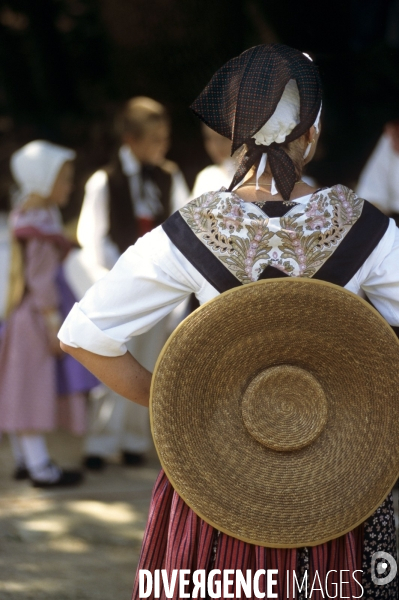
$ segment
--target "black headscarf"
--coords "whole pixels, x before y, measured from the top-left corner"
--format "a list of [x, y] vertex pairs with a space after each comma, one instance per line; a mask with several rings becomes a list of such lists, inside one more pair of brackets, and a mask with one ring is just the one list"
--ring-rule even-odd
[[245, 143], [247, 148], [230, 185], [229, 190], [234, 188], [257, 161], [263, 153], [267, 154], [272, 173], [278, 189], [284, 200], [289, 200], [296, 179], [294, 163], [280, 145], [274, 142], [268, 146], [256, 145], [252, 136], [260, 130], [273, 114], [290, 79], [296, 80], [300, 97], [300, 122], [286, 138], [284, 143], [290, 142], [298, 138], [308, 131], [315, 121], [321, 105], [322, 89], [318, 70], [312, 61], [301, 52], [282, 44], [256, 46], [229, 61], [217, 71], [203, 91], [191, 106], [192, 110], [206, 125], [232, 141], [232, 154]]

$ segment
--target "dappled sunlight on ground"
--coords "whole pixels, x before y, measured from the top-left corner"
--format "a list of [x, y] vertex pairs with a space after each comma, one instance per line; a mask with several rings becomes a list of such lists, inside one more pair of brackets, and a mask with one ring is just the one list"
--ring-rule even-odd
[[138, 520], [139, 514], [129, 505], [125, 503], [113, 503], [113, 504], [95, 501], [77, 501], [75, 502], [69, 502], [68, 507], [71, 512], [76, 512], [101, 521], [111, 523], [128, 524]]
[[[34, 489], [26, 482], [14, 482], [11, 478], [12, 468], [7, 438], [2, 438], [0, 447], [0, 600], [114, 600], [129, 600], [148, 511], [151, 489], [159, 470], [159, 465], [154, 452], [146, 466], [136, 469], [123, 468], [116, 463], [110, 465], [102, 474], [88, 474], [83, 485], [74, 489], [61, 489], [49, 491]], [[52, 454], [60, 464], [77, 465], [80, 461], [80, 443], [73, 437], [63, 434], [49, 437]]]

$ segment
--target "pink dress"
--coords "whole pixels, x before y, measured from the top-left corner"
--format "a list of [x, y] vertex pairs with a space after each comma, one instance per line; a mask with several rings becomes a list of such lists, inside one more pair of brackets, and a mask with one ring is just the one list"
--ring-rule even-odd
[[54, 309], [60, 306], [59, 290], [56, 279], [61, 262], [71, 244], [63, 237], [58, 211], [54, 209], [46, 210], [31, 210], [23, 213], [17, 211], [11, 215], [11, 226], [16, 237], [23, 245], [24, 259], [25, 294], [21, 302], [4, 324], [0, 341], [0, 432], [43, 432], [55, 430], [58, 422], [56, 358], [50, 353], [46, 327], [42, 313], [48, 309]]

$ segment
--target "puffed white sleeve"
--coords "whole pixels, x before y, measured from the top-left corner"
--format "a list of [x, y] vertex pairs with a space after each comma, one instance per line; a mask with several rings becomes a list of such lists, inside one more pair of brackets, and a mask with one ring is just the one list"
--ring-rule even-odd
[[126, 352], [126, 343], [131, 337], [146, 332], [170, 312], [191, 293], [199, 293], [205, 281], [198, 272], [171, 242], [160, 226], [140, 239], [123, 254], [111, 271], [91, 287], [80, 302], [75, 304], [65, 321], [59, 333], [59, 339], [66, 344], [75, 347], [79, 347], [104, 356], [120, 356]]
[[391, 326], [399, 326], [399, 230], [396, 226], [394, 220], [390, 219], [388, 228], [385, 234], [375, 249], [359, 270], [355, 277], [361, 290], [365, 293], [375, 307]]

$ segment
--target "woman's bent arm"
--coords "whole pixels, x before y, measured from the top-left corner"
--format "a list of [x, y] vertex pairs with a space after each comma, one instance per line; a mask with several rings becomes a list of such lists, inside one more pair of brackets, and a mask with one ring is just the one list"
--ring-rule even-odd
[[75, 348], [67, 345], [61, 342], [61, 347], [63, 351], [67, 353], [80, 362], [100, 380], [107, 386], [120, 395], [143, 406], [149, 406], [150, 388], [152, 374], [138, 363], [132, 355], [128, 352], [121, 356], [113, 357], [99, 355], [80, 348]]

